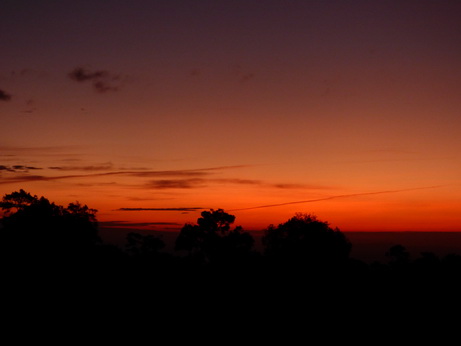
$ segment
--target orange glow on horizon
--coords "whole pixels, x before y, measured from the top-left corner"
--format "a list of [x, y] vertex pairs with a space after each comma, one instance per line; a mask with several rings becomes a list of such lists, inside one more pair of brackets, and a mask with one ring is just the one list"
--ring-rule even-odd
[[[221, 208], [237, 216], [235, 224], [254, 231], [287, 221], [298, 212], [310, 213], [344, 231], [461, 231], [461, 157], [460, 116], [461, 6], [459, 1], [419, 3], [401, 1], [337, 4], [297, 1], [275, 6], [236, 0], [234, 5], [203, 1], [185, 10], [179, 4], [142, 1], [135, 6], [128, 2], [114, 6], [99, 3], [101, 12], [95, 13], [92, 5], [76, 1], [71, 12], [65, 4], [55, 4], [52, 11], [44, 4], [5, 4], [0, 15], [2, 26], [2, 65], [0, 69], [0, 196], [22, 189], [62, 205], [77, 201], [95, 209], [102, 226], [154, 230], [178, 230], [186, 223], [195, 223], [202, 210]], [[81, 26], [88, 21], [99, 25]]]

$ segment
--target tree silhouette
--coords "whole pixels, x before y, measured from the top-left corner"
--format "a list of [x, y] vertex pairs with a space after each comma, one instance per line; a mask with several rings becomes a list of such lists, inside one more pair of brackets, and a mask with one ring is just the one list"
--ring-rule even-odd
[[348, 259], [352, 245], [345, 236], [339, 229], [332, 229], [327, 222], [318, 220], [316, 216], [308, 214], [298, 213], [286, 222], [275, 227], [271, 225], [266, 229], [262, 240], [265, 256], [269, 258], [271, 262], [281, 266], [289, 265], [293, 267], [333, 267], [346, 263]]
[[127, 252], [131, 255], [137, 257], [148, 259], [157, 258], [159, 255], [159, 251], [165, 247], [165, 244], [163, 240], [159, 238], [152, 235], [142, 235], [138, 233], [134, 232], [129, 232], [126, 238], [126, 243], [125, 247]]
[[20, 191], [5, 195], [0, 204], [4, 214], [0, 222], [0, 242], [2, 249], [2, 255], [17, 261], [21, 260], [31, 264], [45, 260], [55, 261], [56, 265], [62, 260], [80, 260], [93, 254], [96, 245], [100, 244], [101, 240], [98, 235], [97, 221], [95, 215], [97, 211], [79, 203], [71, 203], [66, 207], [56, 205], [44, 197], [39, 198], [21, 189]]
[[400, 244], [398, 244], [390, 247], [386, 253], [384, 254], [390, 259], [389, 264], [395, 267], [402, 267], [408, 265], [410, 261], [410, 254], [404, 246]]
[[227, 213], [223, 209], [211, 210], [209, 211], [203, 211], [197, 221], [197, 225], [185, 224], [175, 242], [175, 249], [179, 251], [184, 250], [188, 252], [190, 256], [203, 263], [227, 264], [234, 263], [243, 259], [247, 259], [251, 252], [255, 240], [248, 232], [244, 232], [241, 226], [231, 229], [231, 225], [235, 220], [235, 216]]
[[[176, 239], [175, 250], [187, 252], [186, 256], [160, 252], [166, 245], [162, 239], [152, 235], [128, 234], [124, 251], [114, 246], [104, 244], [98, 235], [97, 211], [77, 202], [69, 203], [67, 207], [57, 205], [44, 197], [38, 197], [22, 190], [6, 194], [0, 201], [0, 207], [3, 213], [0, 219], [0, 270], [4, 278], [10, 273], [17, 274], [11, 282], [21, 282], [21, 277], [36, 283], [45, 276], [58, 279], [54, 283], [62, 283], [63, 273], [69, 273], [72, 284], [80, 280], [86, 288], [90, 284], [107, 282], [108, 289], [115, 286], [128, 289], [144, 287], [147, 295], [155, 291], [167, 294], [181, 287], [189, 287], [177, 293], [184, 299], [231, 296], [244, 302], [248, 297], [245, 292], [266, 292], [261, 302], [267, 303], [274, 297], [280, 297], [278, 303], [285, 305], [291, 296], [295, 305], [301, 297], [332, 297], [324, 292], [348, 292], [349, 297], [359, 298], [368, 294], [371, 300], [377, 292], [397, 301], [405, 300], [418, 290], [427, 294], [445, 294], [448, 288], [454, 297], [461, 287], [461, 255], [453, 254], [440, 258], [431, 252], [423, 252], [419, 258], [411, 261], [409, 252], [401, 245], [393, 245], [386, 253], [389, 261], [383, 264], [376, 261], [370, 265], [349, 257], [352, 245], [342, 232], [313, 215], [300, 213], [277, 226], [271, 225], [266, 229], [262, 238], [263, 256], [253, 251], [254, 238], [240, 226], [234, 227], [235, 217], [222, 209], [203, 211], [195, 224], [185, 224]], [[210, 293], [210, 287], [219, 288]]]
[[38, 199], [37, 196], [32, 196], [30, 193], [26, 192], [21, 188], [20, 191], [12, 192], [11, 194], [7, 194], [2, 198], [2, 202], [0, 202], [0, 205], [2, 209], [7, 215], [12, 212], [13, 209], [19, 210], [23, 210], [27, 207], [34, 203], [36, 203]]

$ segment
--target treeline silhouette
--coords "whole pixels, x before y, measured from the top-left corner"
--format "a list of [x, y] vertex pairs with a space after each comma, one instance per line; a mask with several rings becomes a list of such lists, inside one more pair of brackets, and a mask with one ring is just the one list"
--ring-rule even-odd
[[352, 292], [369, 296], [377, 292], [392, 293], [394, 297], [416, 291], [447, 293], [458, 289], [461, 272], [461, 255], [455, 253], [440, 257], [431, 252], [422, 253], [413, 260], [403, 245], [394, 245], [385, 253], [389, 261], [368, 263], [350, 256], [353, 245], [341, 231], [309, 214], [296, 214], [284, 223], [267, 227], [262, 238], [263, 251], [255, 251], [253, 236], [239, 226], [234, 227], [235, 217], [221, 209], [203, 211], [195, 224], [184, 224], [175, 242], [175, 252], [166, 252], [164, 240], [153, 235], [143, 235], [133, 232], [128, 234], [123, 248], [104, 242], [98, 234], [97, 211], [79, 203], [71, 203], [66, 207], [57, 205], [44, 197], [38, 197], [22, 190], [5, 195], [0, 203], [3, 213], [0, 225], [0, 258], [3, 277], [18, 278], [32, 282], [65, 280], [77, 283], [107, 284], [111, 287], [122, 287], [126, 290], [174, 292], [180, 297], [190, 296], [194, 292], [200, 296], [236, 295], [241, 297], [244, 292], [264, 292], [266, 296], [298, 297], [308, 291], [323, 295], [327, 292]]

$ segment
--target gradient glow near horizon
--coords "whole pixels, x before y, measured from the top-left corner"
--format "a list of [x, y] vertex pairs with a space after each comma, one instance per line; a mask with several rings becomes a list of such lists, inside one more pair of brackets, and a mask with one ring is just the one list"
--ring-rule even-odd
[[181, 228], [186, 222], [195, 222], [202, 210], [222, 208], [236, 216], [236, 224], [247, 230], [257, 230], [286, 221], [297, 212], [311, 213], [343, 231], [461, 231], [461, 1], [189, 1], [7, 1], [0, 2], [0, 195], [21, 189], [63, 205], [78, 201], [98, 210], [97, 219], [104, 225], [160, 230]]

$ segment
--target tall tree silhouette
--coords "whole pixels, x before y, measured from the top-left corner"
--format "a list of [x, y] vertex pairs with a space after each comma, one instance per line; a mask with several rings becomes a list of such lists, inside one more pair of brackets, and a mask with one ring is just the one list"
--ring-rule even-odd
[[254, 243], [254, 239], [248, 232], [244, 232], [240, 225], [231, 230], [231, 225], [235, 220], [235, 216], [227, 213], [223, 209], [212, 210], [208, 211], [203, 211], [197, 221], [197, 225], [185, 224], [176, 240], [175, 247], [176, 250], [184, 250], [188, 252], [190, 256], [198, 260], [203, 263], [227, 264], [246, 259], [250, 254]]

